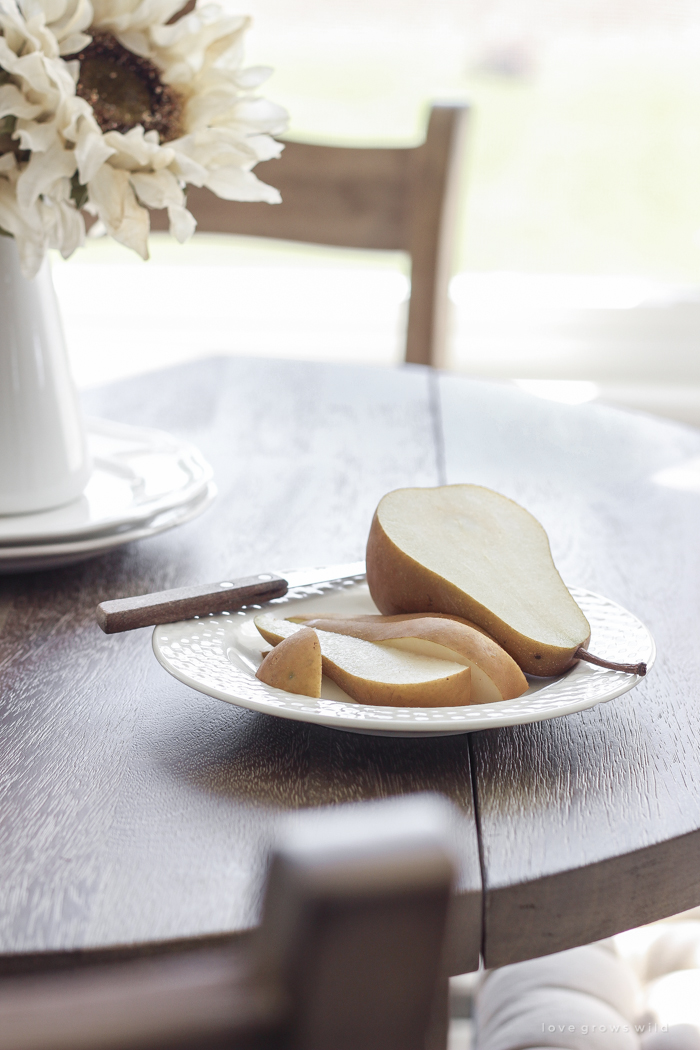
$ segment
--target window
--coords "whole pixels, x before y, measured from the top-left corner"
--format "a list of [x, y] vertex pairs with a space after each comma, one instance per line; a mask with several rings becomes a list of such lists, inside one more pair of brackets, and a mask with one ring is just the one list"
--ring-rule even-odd
[[[700, 4], [692, 0], [236, 0], [231, 10], [249, 9], [255, 21], [246, 50], [251, 64], [269, 64], [277, 70], [263, 90], [291, 110], [291, 134], [324, 141], [403, 144], [418, 141], [429, 101], [442, 98], [469, 99], [474, 105], [454, 281], [451, 366], [480, 376], [521, 381], [530, 389], [577, 401], [598, 396], [700, 422], [700, 27]], [[406, 283], [405, 260], [239, 242], [228, 257], [221, 244], [213, 246], [209, 266], [231, 265], [231, 288], [244, 287], [241, 310], [197, 344], [210, 352], [279, 353], [386, 363], [398, 359]], [[182, 345], [176, 355], [187, 356], [182, 315], [188, 297], [173, 292], [172, 268], [163, 285]], [[162, 270], [205, 257], [204, 241], [196, 248], [155, 249]], [[80, 318], [71, 315], [69, 280], [57, 269], [58, 284], [78, 343]], [[297, 293], [284, 309], [287, 267], [296, 267]], [[323, 271], [324, 295], [307, 292]], [[253, 320], [264, 317], [265, 332], [252, 335]], [[158, 264], [139, 279], [158, 281]], [[217, 286], [202, 279], [204, 296]], [[89, 256], [107, 261], [107, 248]]]

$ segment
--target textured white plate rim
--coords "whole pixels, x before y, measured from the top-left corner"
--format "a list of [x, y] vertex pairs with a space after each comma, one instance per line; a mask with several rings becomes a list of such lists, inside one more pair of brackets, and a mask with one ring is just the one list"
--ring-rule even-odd
[[[103, 535], [125, 527], [144, 524], [165, 511], [189, 503], [202, 493], [213, 476], [213, 470], [196, 446], [155, 428], [148, 428], [89, 417], [85, 424], [89, 443], [92, 434], [124, 442], [124, 453], [114, 453], [115, 462], [117, 456], [126, 454], [127, 446], [142, 445], [131, 450], [134, 458], [149, 453], [170, 454], [192, 475], [190, 480], [166, 493], [140, 503], [134, 503], [121, 514], [112, 514], [63, 529], [53, 524], [43, 533], [38, 530], [25, 535], [21, 532], [0, 535], [0, 558], [7, 549], [69, 542]], [[49, 516], [54, 519], [65, 508], [58, 508], [48, 512], [17, 516], [39, 524]], [[95, 455], [93, 451], [95, 467], [109, 483], [113, 475], [105, 464], [105, 457]], [[2, 516], [0, 520], [0, 528], [11, 521], [14, 516]]]
[[[199, 619], [155, 627], [152, 640], [153, 650], [160, 664], [177, 679], [205, 695], [251, 710], [338, 729], [384, 736], [420, 736], [451, 735], [491, 728], [536, 722], [577, 712], [614, 699], [635, 687], [642, 678], [580, 663], [555, 680], [538, 680], [532, 691], [515, 700], [492, 704], [461, 707], [400, 709], [301, 697], [265, 685], [234, 666], [226, 656], [217, 655], [213, 649], [202, 655], [201, 646], [197, 645], [205, 671], [196, 675], [189, 673], [179, 656], [173, 657], [170, 639], [173, 633], [218, 628], [219, 617], [204, 617]], [[607, 598], [582, 588], [569, 588], [588, 616], [600, 653], [611, 638], [606, 636], [605, 618], [591, 616], [591, 610], [607, 610], [608, 618], [614, 617], [637, 643], [637, 651], [627, 655], [631, 661], [645, 660], [650, 670], [655, 658], [655, 645], [649, 631], [633, 614]], [[318, 593], [319, 588], [299, 588], [284, 598], [267, 605], [276, 605], [309, 597]], [[232, 679], [234, 688], [223, 688], [210, 678], [209, 669], [221, 671]], [[581, 695], [555, 704], [557, 697], [572, 691], [579, 689]], [[334, 584], [326, 586], [328, 591], [339, 588]], [[606, 652], [611, 659], [625, 659]]]
[[148, 538], [188, 522], [203, 513], [214, 501], [218, 491], [215, 483], [210, 481], [202, 492], [183, 505], [160, 512], [149, 522], [128, 530], [87, 540], [46, 545], [33, 545], [25, 548], [15, 547], [8, 550], [0, 550], [0, 571], [9, 572], [16, 563], [26, 564], [35, 562], [40, 565], [43, 560], [64, 557], [68, 559], [74, 556], [80, 560], [95, 554], [105, 553], [120, 546], [142, 539]]

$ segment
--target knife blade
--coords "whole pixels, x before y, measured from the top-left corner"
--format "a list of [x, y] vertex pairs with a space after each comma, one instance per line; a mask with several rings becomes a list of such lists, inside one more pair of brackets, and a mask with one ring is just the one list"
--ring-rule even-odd
[[281, 597], [294, 588], [348, 580], [364, 575], [366, 563], [359, 562], [267, 573], [202, 585], [182, 587], [159, 592], [104, 601], [96, 607], [96, 620], [105, 634], [119, 633], [143, 627], [175, 622], [224, 611], [234, 611], [250, 604], [257, 604]]

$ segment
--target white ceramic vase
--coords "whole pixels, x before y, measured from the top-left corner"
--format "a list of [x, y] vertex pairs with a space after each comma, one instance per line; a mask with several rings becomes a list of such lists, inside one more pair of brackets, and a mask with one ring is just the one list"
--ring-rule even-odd
[[44, 510], [70, 502], [80, 496], [90, 475], [91, 467], [79, 404], [69, 369], [59, 310], [47, 258], [35, 278], [28, 280], [21, 275], [15, 239], [0, 235], [0, 515], [21, 514]]

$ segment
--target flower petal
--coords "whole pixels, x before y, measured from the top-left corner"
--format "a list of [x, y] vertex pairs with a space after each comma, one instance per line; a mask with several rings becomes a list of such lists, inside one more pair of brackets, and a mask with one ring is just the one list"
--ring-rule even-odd
[[174, 205], [168, 207], [168, 212], [170, 227], [170, 232], [180, 243], [184, 243], [191, 238], [195, 231], [197, 223], [194, 217], [185, 207]]
[[134, 170], [138, 168], [148, 168], [157, 169], [168, 166], [174, 159], [175, 155], [171, 145], [162, 146], [156, 141], [145, 138], [143, 126], [138, 125], [124, 134], [116, 131], [108, 132], [104, 137], [104, 142], [116, 152], [111, 161], [112, 166], [128, 170]]
[[17, 199], [21, 208], [31, 207], [37, 200], [40, 195], [49, 189], [56, 180], [61, 177], [71, 177], [76, 169], [75, 155], [73, 151], [63, 149], [59, 143], [55, 143], [51, 148], [41, 153], [32, 153], [29, 161], [19, 178], [17, 184]]
[[75, 149], [75, 155], [78, 167], [78, 173], [81, 184], [87, 185], [101, 167], [116, 151], [106, 143], [99, 129], [95, 131], [88, 123], [84, 122], [79, 133]]
[[129, 181], [129, 176], [127, 172], [114, 169], [110, 164], [103, 164], [88, 183], [89, 202], [94, 208], [95, 212], [104, 223], [109, 232], [119, 227], [124, 218], [124, 200]]
[[262, 135], [249, 136], [247, 140], [248, 144], [253, 148], [257, 156], [258, 161], [264, 161], [279, 158], [284, 148], [284, 144], [276, 140], [270, 136], [261, 134]]
[[210, 173], [203, 184], [222, 199], [253, 202], [262, 201], [272, 204], [281, 203], [281, 197], [278, 190], [258, 180], [255, 175], [236, 166], [220, 168]]
[[29, 279], [36, 275], [42, 263], [47, 245], [45, 235], [35, 209], [24, 212], [18, 206], [13, 189], [3, 185], [4, 180], [0, 179], [0, 226], [15, 238], [19, 252], [21, 269], [24, 276]]
[[59, 52], [60, 55], [73, 55], [81, 51], [91, 43], [92, 38], [86, 34], [82, 33], [74, 33], [62, 39], [60, 43]]
[[175, 176], [166, 170], [155, 173], [132, 173], [130, 181], [140, 201], [149, 208], [160, 209], [170, 206], [182, 206], [184, 199], [184, 194]]
[[89, 184], [88, 189], [90, 202], [105, 225], [109, 234], [125, 246], [133, 249], [144, 259], [148, 259], [148, 236], [150, 225], [148, 211], [139, 205], [130, 182], [129, 172], [113, 168], [108, 162], [102, 166]]
[[0, 88], [0, 118], [9, 115], [30, 119], [42, 114], [43, 104], [30, 102], [20, 90], [13, 84], [3, 84]]
[[273, 68], [264, 66], [257, 66], [243, 69], [238, 72], [236, 77], [237, 85], [244, 90], [250, 90], [258, 87], [273, 74]]
[[14, 137], [18, 139], [21, 150], [33, 151], [33, 155], [47, 151], [54, 145], [61, 147], [60, 130], [57, 120], [40, 122], [29, 120], [19, 119], [17, 123]]

